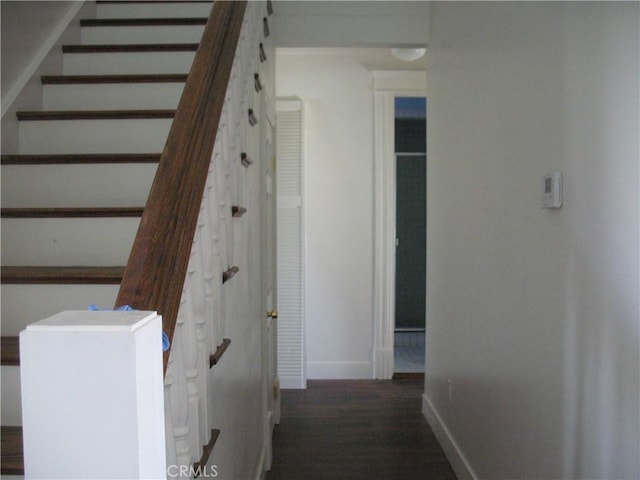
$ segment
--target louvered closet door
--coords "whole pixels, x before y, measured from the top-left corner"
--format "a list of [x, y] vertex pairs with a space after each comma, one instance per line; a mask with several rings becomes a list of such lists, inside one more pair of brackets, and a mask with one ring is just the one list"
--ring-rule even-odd
[[306, 388], [306, 381], [304, 363], [304, 233], [302, 137], [303, 131], [302, 102], [298, 99], [279, 99], [276, 104], [277, 132], [276, 137], [277, 165], [276, 172], [277, 194], [277, 278], [278, 304], [278, 371], [281, 388]]

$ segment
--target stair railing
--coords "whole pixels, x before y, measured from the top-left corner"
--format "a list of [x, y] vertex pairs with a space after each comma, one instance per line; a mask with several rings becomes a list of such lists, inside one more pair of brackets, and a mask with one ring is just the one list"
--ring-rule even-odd
[[223, 280], [234, 274], [231, 217], [240, 208], [234, 202], [238, 195], [237, 168], [242, 169], [241, 156], [247, 119], [248, 98], [254, 88], [254, 68], [260, 57], [258, 33], [262, 31], [264, 2], [218, 1], [214, 3], [175, 115], [124, 274], [115, 306], [129, 305], [136, 309], [156, 311], [162, 316], [164, 333], [169, 337], [171, 346], [164, 356], [165, 388], [165, 427], [167, 447], [167, 466], [181, 473], [206, 466], [208, 453], [218, 434], [209, 421], [206, 377], [210, 365], [216, 362], [230, 343], [224, 336], [224, 297], [221, 291]]
[[[172, 339], [175, 331], [194, 240], [202, 205], [215, 142], [227, 95], [227, 90], [247, 2], [215, 1], [192, 66], [167, 139], [132, 248], [115, 306], [130, 305], [139, 310], [155, 310], [162, 315], [164, 332]], [[167, 350], [164, 361], [165, 373], [168, 365], [169, 354]]]

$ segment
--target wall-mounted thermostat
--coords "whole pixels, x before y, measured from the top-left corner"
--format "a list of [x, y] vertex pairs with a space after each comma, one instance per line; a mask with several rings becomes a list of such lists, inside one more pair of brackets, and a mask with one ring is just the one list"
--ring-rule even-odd
[[562, 176], [561, 172], [556, 172], [543, 176], [543, 187], [542, 208], [560, 208], [562, 205]]

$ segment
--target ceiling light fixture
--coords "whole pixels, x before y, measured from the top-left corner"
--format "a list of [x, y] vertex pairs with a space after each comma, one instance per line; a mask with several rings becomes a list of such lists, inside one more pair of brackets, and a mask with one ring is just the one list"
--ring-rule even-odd
[[408, 62], [414, 61], [424, 56], [426, 52], [426, 48], [392, 48], [391, 51], [392, 54], [396, 59]]

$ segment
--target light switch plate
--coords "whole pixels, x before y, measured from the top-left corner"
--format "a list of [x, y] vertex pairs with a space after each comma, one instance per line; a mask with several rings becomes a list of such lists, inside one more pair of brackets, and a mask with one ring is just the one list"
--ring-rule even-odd
[[554, 209], [562, 207], [562, 172], [555, 172], [543, 177], [543, 185], [542, 208]]

